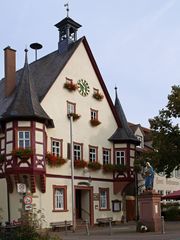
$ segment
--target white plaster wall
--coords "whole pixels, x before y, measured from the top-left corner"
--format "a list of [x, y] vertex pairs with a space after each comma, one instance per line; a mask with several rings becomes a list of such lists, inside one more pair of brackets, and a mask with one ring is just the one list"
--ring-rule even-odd
[[37, 142], [41, 142], [42, 144], [43, 140], [43, 132], [41, 131], [36, 130], [35, 133], [35, 141]]
[[18, 121], [18, 127], [30, 127], [31, 126], [31, 122], [29, 121]]
[[7, 186], [5, 178], [4, 179], [0, 179], [0, 192], [1, 190], [0, 199], [0, 209], [2, 209], [2, 212], [0, 212], [1, 217], [2, 215], [2, 220], [0, 220], [3, 224], [4, 223], [8, 220], [8, 217], [7, 212], [8, 214], [7, 207]]
[[[51, 144], [50, 137], [58, 138], [63, 140], [63, 149], [64, 157], [67, 158], [67, 143], [70, 142], [70, 125], [69, 121], [67, 117], [67, 101], [76, 103], [76, 112], [81, 115], [80, 119], [73, 122], [73, 141], [80, 143], [83, 143], [83, 159], [88, 161], [89, 155], [89, 145], [98, 146], [98, 158], [100, 163], [102, 163], [102, 148], [112, 148], [112, 143], [107, 140], [114, 132], [116, 130], [117, 126], [116, 122], [113, 116], [110, 107], [105, 97], [102, 101], [98, 101], [92, 97], [93, 92], [93, 88], [97, 88], [100, 92], [104, 94], [96, 75], [92, 66], [82, 43], [81, 43], [51, 88], [42, 102], [43, 107], [50, 117], [54, 120], [55, 128], [47, 130], [48, 138], [48, 151], [51, 150], [50, 146]], [[78, 80], [82, 78], [88, 82], [90, 87], [90, 91], [89, 95], [85, 97], [81, 96], [77, 90], [74, 92], [69, 92], [66, 88], [65, 90], [63, 86], [66, 80], [66, 77], [73, 79], [74, 83], [77, 83]], [[102, 123], [96, 127], [92, 127], [89, 122], [90, 120], [90, 108], [98, 110], [99, 119]], [[68, 170], [63, 173], [69, 174]], [[47, 171], [51, 171], [51, 169]]]
[[6, 141], [8, 142], [13, 140], [13, 131], [12, 130], [8, 130], [6, 134]]

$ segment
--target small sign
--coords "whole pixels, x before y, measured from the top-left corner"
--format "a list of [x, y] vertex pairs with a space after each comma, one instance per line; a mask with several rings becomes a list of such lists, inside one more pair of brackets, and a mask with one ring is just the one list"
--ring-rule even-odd
[[26, 212], [27, 211], [32, 210], [32, 204], [26, 204], [25, 207]]
[[20, 193], [26, 193], [26, 184], [22, 183], [17, 183], [17, 192]]
[[24, 204], [28, 205], [32, 204], [32, 197], [28, 195], [27, 194], [24, 198]]
[[99, 201], [99, 193], [94, 193], [93, 196], [93, 200], [95, 201]]

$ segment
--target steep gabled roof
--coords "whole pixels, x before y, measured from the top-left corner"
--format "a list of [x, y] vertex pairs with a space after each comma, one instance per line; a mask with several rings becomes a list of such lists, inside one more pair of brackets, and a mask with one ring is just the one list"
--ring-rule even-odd
[[117, 93], [117, 87], [116, 89], [115, 87], [116, 91], [115, 108], [118, 116], [121, 123], [121, 127], [118, 127], [116, 131], [114, 133], [109, 139], [110, 141], [118, 143], [123, 142], [130, 142], [135, 144], [139, 144], [139, 141], [135, 136], [130, 128], [129, 128], [127, 120], [120, 102]]
[[[113, 104], [104, 82], [95, 60], [92, 53], [88, 43], [85, 37], [82, 37], [74, 43], [70, 44], [66, 52], [60, 53], [58, 50], [47, 55], [40, 59], [29, 64], [29, 68], [31, 73], [31, 79], [34, 83], [34, 88], [36, 92], [39, 102], [41, 102], [63, 69], [77, 48], [81, 42], [83, 43], [91, 62], [101, 86], [103, 90], [110, 107], [118, 126], [121, 126], [121, 123], [116, 112]], [[4, 95], [4, 83], [5, 79], [0, 80], [0, 120], [4, 120], [2, 118], [11, 104], [14, 100], [22, 74], [23, 74], [23, 69], [16, 72], [16, 88], [12, 94], [12, 95], [7, 98]]]
[[27, 49], [26, 51], [25, 62], [21, 77], [19, 81], [19, 83], [17, 87], [16, 93], [13, 100], [7, 109], [7, 110], [2, 116], [3, 120], [20, 119], [28, 119], [32, 120], [33, 119], [41, 121], [45, 123], [47, 127], [52, 127], [54, 126], [53, 122], [44, 110], [40, 104], [34, 84], [34, 81], [31, 75], [27, 59]]
[[[79, 45], [83, 38], [82, 38], [70, 45], [67, 52], [61, 53], [60, 54], [58, 50], [51, 53], [45, 56], [40, 59], [29, 64], [29, 69], [31, 73], [31, 79], [34, 83], [34, 88], [36, 92], [39, 102], [41, 102], [58, 76], [76, 49]], [[3, 120], [3, 117], [9, 107], [14, 100], [17, 90], [18, 92], [18, 87], [23, 74], [24, 68], [23, 68], [16, 72], [16, 87], [13, 92], [9, 97], [5, 97], [4, 90], [5, 79], [0, 80], [0, 120]]]

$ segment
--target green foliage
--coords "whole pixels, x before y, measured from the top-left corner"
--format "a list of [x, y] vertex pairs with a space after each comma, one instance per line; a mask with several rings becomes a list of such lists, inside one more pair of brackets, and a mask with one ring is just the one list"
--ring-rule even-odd
[[155, 170], [158, 172], [165, 172], [166, 176], [169, 177], [171, 173], [174, 169], [180, 169], [180, 129], [178, 124], [175, 124], [175, 120], [176, 122], [180, 116], [180, 86], [173, 86], [171, 93], [168, 97], [168, 102], [167, 106], [163, 109], [159, 111], [159, 115], [154, 117], [154, 118], [149, 120], [152, 133], [153, 147], [156, 151], [149, 153], [149, 158], [153, 159]]
[[41, 229], [43, 224], [45, 221], [45, 216], [41, 210], [38, 210], [34, 208], [32, 212], [27, 211], [22, 213], [22, 217], [20, 221], [22, 223], [15, 228], [10, 229], [9, 233], [8, 231], [8, 236], [6, 232], [2, 232], [0, 235], [0, 239], [5, 240], [5, 239], [22, 240], [61, 240], [59, 237], [52, 234], [47, 230]]
[[101, 169], [101, 164], [98, 162], [89, 162], [88, 164], [88, 168], [89, 168], [93, 170], [97, 170]]
[[163, 213], [165, 220], [174, 221], [180, 220], [180, 210], [178, 206], [172, 206], [168, 208], [164, 211], [163, 212]]

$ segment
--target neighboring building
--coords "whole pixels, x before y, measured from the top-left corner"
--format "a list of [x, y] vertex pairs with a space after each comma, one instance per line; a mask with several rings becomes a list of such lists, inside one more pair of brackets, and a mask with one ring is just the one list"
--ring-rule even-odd
[[[180, 189], [180, 170], [174, 170], [170, 178], [166, 178], [164, 174], [162, 173], [158, 173], [160, 174], [155, 173], [154, 182], [154, 187], [155, 191], [162, 195], [166, 195], [169, 194], [169, 193]], [[134, 134], [140, 141], [140, 145], [136, 147], [137, 153], [137, 154], [141, 154], [141, 152], [146, 151], [152, 150], [152, 142], [151, 133], [150, 129], [143, 127], [139, 124], [135, 124], [129, 123], [130, 128], [133, 130]], [[144, 179], [139, 176], [139, 192], [142, 192], [144, 189]]]
[[[72, 220], [73, 194], [75, 199], [74, 206], [76, 219], [88, 219], [91, 225], [95, 224], [97, 218], [106, 217], [111, 217], [115, 220], [121, 220], [123, 215], [129, 220], [134, 219], [135, 215], [134, 173], [133, 168], [136, 146], [139, 142], [128, 125], [127, 121], [116, 92], [115, 106], [113, 104], [92, 53], [85, 36], [77, 40], [77, 30], [81, 25], [67, 17], [55, 25], [59, 32], [59, 41], [57, 50], [28, 65], [27, 50], [25, 54], [25, 63], [23, 68], [16, 72], [15, 65], [15, 51], [9, 47], [5, 48], [5, 78], [0, 81], [0, 158], [0, 205], [3, 209], [4, 221], [16, 220], [21, 217], [22, 208], [31, 208], [31, 197], [33, 206], [44, 211], [48, 227], [50, 222], [62, 220]], [[28, 189], [24, 194], [17, 192], [23, 190], [24, 186]], [[96, 162], [101, 164], [101, 169], [93, 169], [89, 167], [99, 168]], [[72, 156], [75, 166], [71, 165]], [[90, 163], [87, 167], [83, 160]], [[30, 198], [22, 198], [28, 194]], [[23, 149], [28, 149], [23, 154]], [[20, 182], [25, 185], [18, 185]], [[73, 143], [71, 149], [71, 139]]]

